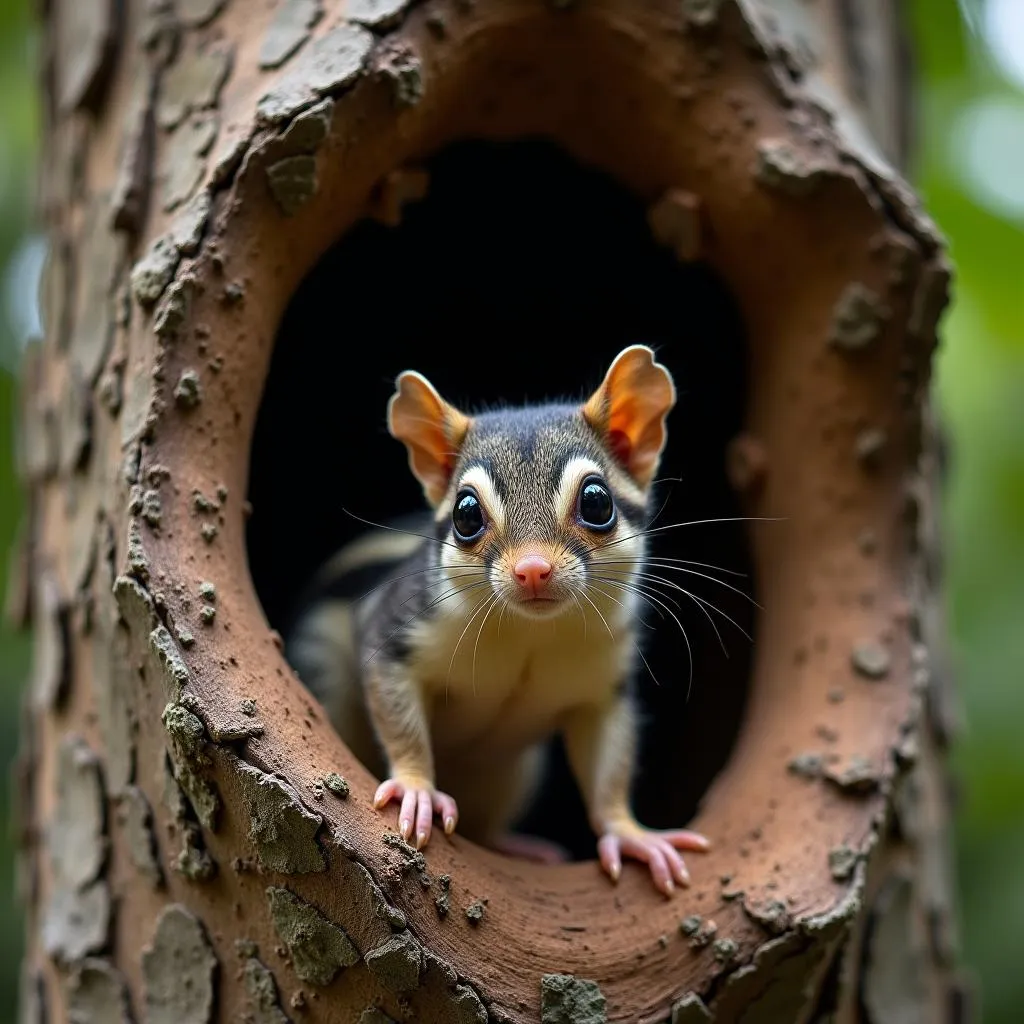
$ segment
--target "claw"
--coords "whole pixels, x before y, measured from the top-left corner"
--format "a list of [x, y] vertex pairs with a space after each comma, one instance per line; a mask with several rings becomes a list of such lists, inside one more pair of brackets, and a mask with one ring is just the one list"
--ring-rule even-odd
[[441, 817], [445, 834], [453, 834], [457, 823], [458, 811], [456, 802], [450, 795], [416, 784], [406, 784], [398, 779], [390, 778], [381, 783], [374, 796], [373, 802], [375, 809], [381, 810], [394, 800], [400, 801], [399, 818], [399, 831], [405, 841], [413, 840], [413, 844], [418, 851], [429, 842], [432, 831], [433, 819], [435, 812]]
[[699, 834], [685, 830], [657, 831], [646, 829], [634, 823], [609, 827], [598, 841], [598, 853], [601, 866], [613, 882], [617, 882], [621, 874], [623, 856], [646, 862], [656, 888], [667, 896], [672, 896], [677, 885], [689, 885], [690, 877], [679, 850], [707, 851], [710, 847], [709, 839]]

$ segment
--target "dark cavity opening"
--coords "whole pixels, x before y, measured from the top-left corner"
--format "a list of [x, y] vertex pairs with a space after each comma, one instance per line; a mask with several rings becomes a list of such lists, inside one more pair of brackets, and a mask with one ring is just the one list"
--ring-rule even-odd
[[[407, 209], [400, 229], [360, 222], [323, 257], [295, 294], [280, 328], [252, 448], [248, 545], [252, 577], [270, 623], [285, 628], [300, 590], [326, 557], [366, 528], [342, 510], [379, 523], [424, 507], [401, 445], [385, 432], [385, 408], [397, 374], [408, 367], [424, 373], [447, 398], [466, 409], [492, 402], [584, 397], [599, 383], [613, 356], [628, 343], [649, 343], [674, 374], [679, 394], [660, 477], [657, 525], [742, 515], [725, 475], [725, 446], [741, 427], [747, 385], [744, 327], [724, 283], [705, 265], [682, 266], [650, 237], [643, 204], [604, 174], [580, 165], [549, 143], [532, 141], [509, 144], [466, 142], [450, 146], [430, 162], [430, 194]], [[679, 592], [664, 588], [661, 596], [686, 627], [694, 663], [691, 689], [686, 645], [673, 619], [646, 607], [645, 651], [650, 673], [642, 667], [638, 683], [644, 721], [634, 805], [640, 820], [653, 827], [682, 827], [728, 756], [745, 706], [752, 646], [731, 623], [713, 612], [728, 658], [702, 609]], [[742, 523], [683, 526], [653, 535], [652, 553], [718, 565], [744, 578], [694, 567], [753, 594], [752, 566]], [[556, 741], [548, 781], [520, 827], [566, 844], [579, 859], [596, 855], [581, 801]], [[663, 571], [665, 577], [715, 605], [753, 636], [752, 604], [741, 596], [701, 576]]]

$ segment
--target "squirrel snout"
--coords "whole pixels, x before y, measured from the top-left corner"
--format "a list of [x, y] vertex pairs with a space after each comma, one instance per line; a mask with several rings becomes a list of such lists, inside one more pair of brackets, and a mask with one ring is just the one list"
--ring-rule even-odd
[[517, 582], [527, 596], [532, 598], [541, 596], [547, 588], [551, 579], [553, 568], [550, 562], [538, 554], [530, 554], [520, 559], [514, 566], [513, 573]]

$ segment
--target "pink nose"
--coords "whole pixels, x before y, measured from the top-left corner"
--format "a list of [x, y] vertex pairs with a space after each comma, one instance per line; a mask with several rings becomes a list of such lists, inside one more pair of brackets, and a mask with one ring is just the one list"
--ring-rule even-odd
[[532, 554], [519, 559], [514, 568], [514, 574], [518, 583], [531, 597], [535, 597], [547, 587], [552, 573], [552, 565], [540, 555]]

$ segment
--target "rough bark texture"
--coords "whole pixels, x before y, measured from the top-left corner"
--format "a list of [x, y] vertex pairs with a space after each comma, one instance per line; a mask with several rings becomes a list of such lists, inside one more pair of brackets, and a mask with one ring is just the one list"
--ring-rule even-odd
[[[898, 36], [888, 3], [725, 0], [428, 0], [130, 1], [52, 0], [45, 63], [46, 153], [41, 204], [52, 245], [44, 292], [46, 336], [25, 367], [23, 460], [30, 501], [31, 616], [38, 642], [21, 758], [23, 889], [30, 917], [23, 1009], [27, 1020], [118, 1021], [550, 1021], [939, 1022], [958, 1018], [943, 759], [949, 704], [940, 665], [933, 435], [925, 415], [930, 359], [949, 278], [940, 238], [895, 170], [906, 136]], [[714, 854], [693, 862], [694, 887], [667, 903], [637, 871], [613, 889], [590, 863], [545, 870], [488, 854], [455, 837], [419, 857], [398, 841], [368, 804], [374, 782], [343, 746], [286, 665], [249, 582], [243, 529], [249, 443], [278, 320], [305, 272], [358, 217], [395, 218], [402, 191], [424, 183], [392, 172], [456, 138], [547, 135], [642, 196], [683, 259], [702, 254], [730, 285], [750, 331], [752, 402], [731, 462], [750, 514], [784, 517], [752, 540], [764, 596], [750, 708], [732, 759], [709, 792], [694, 826], [716, 838]], [[323, 781], [333, 771], [349, 780], [347, 799]], [[339, 324], [356, 296], [338, 295]], [[463, 912], [484, 900], [482, 920]]]

